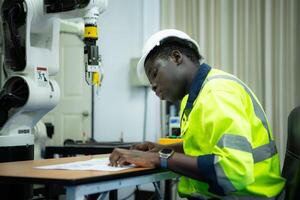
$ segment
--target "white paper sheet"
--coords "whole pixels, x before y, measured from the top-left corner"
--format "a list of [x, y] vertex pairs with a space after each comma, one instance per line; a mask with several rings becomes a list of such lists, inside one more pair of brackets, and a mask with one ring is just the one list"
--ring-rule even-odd
[[48, 169], [54, 170], [52, 169], [69, 170], [88, 170], [107, 171], [118, 171], [135, 167], [134, 165], [125, 166], [121, 167], [113, 167], [108, 165], [109, 163], [109, 159], [108, 157], [105, 157], [101, 158], [96, 158], [84, 161], [83, 161], [68, 163], [54, 165], [42, 166], [35, 167], [35, 168], [40, 169]]

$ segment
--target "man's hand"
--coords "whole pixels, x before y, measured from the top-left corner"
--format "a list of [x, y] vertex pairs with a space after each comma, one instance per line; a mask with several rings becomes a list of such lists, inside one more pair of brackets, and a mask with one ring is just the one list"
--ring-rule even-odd
[[164, 148], [164, 145], [161, 145], [156, 143], [148, 142], [144, 142], [144, 143], [133, 145], [131, 148], [131, 150], [148, 151], [153, 152], [157, 152]]
[[125, 149], [115, 148], [114, 150], [109, 157], [111, 166], [121, 166], [126, 165], [133, 164], [137, 166], [149, 168], [154, 168], [159, 167], [160, 163], [159, 154], [154, 152], [147, 152], [135, 150], [129, 150]]

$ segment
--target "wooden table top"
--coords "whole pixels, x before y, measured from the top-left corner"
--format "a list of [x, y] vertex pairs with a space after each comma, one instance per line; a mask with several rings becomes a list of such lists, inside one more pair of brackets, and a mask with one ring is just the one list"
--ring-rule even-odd
[[147, 168], [132, 168], [119, 171], [100, 171], [88, 170], [84, 171], [80, 170], [54, 170], [38, 169], [34, 167], [41, 166], [59, 164], [79, 161], [83, 161], [88, 160], [93, 158], [106, 157], [109, 155], [107, 154], [103, 154], [101, 155], [83, 156], [77, 157], [59, 158], [38, 160], [24, 161], [0, 163], [0, 182], [5, 183], [30, 183], [51, 184], [72, 185], [76, 185], [84, 183], [115, 179], [141, 175], [155, 173], [163, 170]]

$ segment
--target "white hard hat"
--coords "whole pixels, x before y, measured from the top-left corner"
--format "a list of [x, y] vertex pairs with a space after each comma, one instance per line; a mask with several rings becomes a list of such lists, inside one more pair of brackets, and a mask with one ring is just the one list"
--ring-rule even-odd
[[149, 83], [149, 82], [144, 69], [145, 60], [152, 49], [153, 49], [157, 46], [159, 46], [161, 41], [167, 38], [171, 37], [175, 37], [186, 40], [193, 43], [196, 47], [196, 49], [200, 55], [200, 49], [198, 43], [185, 33], [181, 31], [174, 29], [166, 29], [155, 33], [148, 39], [143, 48], [142, 55], [137, 65], [137, 70], [138, 78], [139, 78], [141, 82], [145, 83]]

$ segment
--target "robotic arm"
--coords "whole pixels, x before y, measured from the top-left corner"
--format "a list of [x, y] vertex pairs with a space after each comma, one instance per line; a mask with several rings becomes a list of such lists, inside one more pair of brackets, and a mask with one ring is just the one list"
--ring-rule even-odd
[[[94, 0], [91, 3], [90, 0], [71, 0], [61, 1], [57, 2], [57, 0], [45, 0], [45, 6], [46, 12], [51, 13], [58, 13], [65, 12], [60, 18], [70, 18], [68, 17], [74, 18], [74, 16], [83, 17], [85, 25], [84, 41], [85, 45], [84, 49], [85, 59], [85, 66], [86, 74], [85, 79], [89, 85], [100, 86], [102, 78], [101, 69], [99, 66], [101, 61], [99, 56], [98, 47], [96, 43], [98, 39], [98, 35], [97, 24], [99, 16], [104, 11], [107, 6], [107, 0]], [[73, 11], [71, 12], [66, 12], [67, 11]]]
[[88, 84], [97, 87], [101, 85], [102, 74], [100, 67], [100, 58], [97, 43], [97, 23], [99, 16], [107, 7], [107, 0], [2, 0], [2, 5], [1, 12], [3, 32], [4, 54], [4, 69], [6, 76], [5, 82], [0, 92], [0, 147], [28, 146], [33, 145], [33, 137], [32, 130], [36, 123], [47, 113], [56, 106], [59, 100], [60, 93], [58, 85], [52, 78], [58, 71], [59, 67], [59, 47], [60, 19], [83, 18], [85, 23], [84, 46], [86, 80]]

